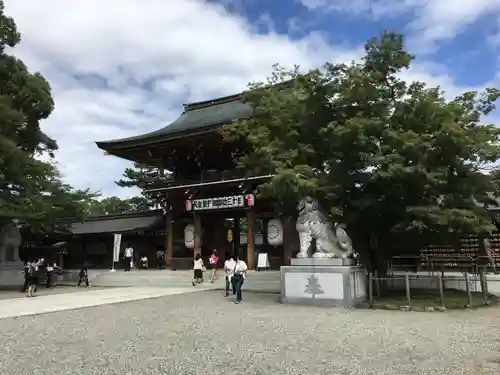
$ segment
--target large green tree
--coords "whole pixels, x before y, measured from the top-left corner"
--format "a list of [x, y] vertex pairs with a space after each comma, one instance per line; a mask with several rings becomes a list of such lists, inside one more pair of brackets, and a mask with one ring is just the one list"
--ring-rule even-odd
[[267, 82], [253, 83], [243, 98], [255, 108], [253, 118], [229, 124], [222, 131], [228, 141], [244, 140], [248, 146], [237, 157], [239, 163], [253, 173], [265, 174], [272, 173], [276, 176], [259, 187], [259, 195], [273, 197], [281, 211], [291, 213], [299, 199], [306, 195], [316, 197], [329, 210], [332, 220], [344, 222], [364, 262], [383, 270], [383, 263], [402, 238], [409, 239], [415, 248], [444, 235], [456, 237], [464, 233], [480, 233], [493, 228], [484, 204], [494, 204], [489, 193], [494, 192], [494, 182], [483, 170], [484, 166], [497, 160], [500, 156], [499, 131], [495, 126], [480, 124], [481, 118], [492, 111], [499, 94], [497, 89], [486, 89], [485, 93], [468, 92], [448, 101], [439, 87], [428, 87], [423, 82], [404, 82], [398, 73], [409, 68], [413, 58], [405, 49], [402, 36], [387, 32], [365, 44], [365, 55], [361, 61], [348, 64], [326, 64], [321, 68], [300, 74], [298, 68], [290, 71], [277, 67]]
[[116, 182], [117, 185], [123, 187], [138, 187], [141, 191], [141, 196], [139, 197], [132, 198], [131, 204], [140, 208], [148, 207], [151, 208], [163, 205], [164, 201], [164, 195], [146, 194], [146, 190], [159, 183], [164, 183], [173, 177], [166, 171], [156, 167], [153, 167], [137, 163], [134, 163], [133, 167], [129, 168], [126, 168], [123, 174], [123, 178]]
[[40, 73], [30, 73], [23, 62], [8, 52], [20, 42], [20, 35], [17, 30], [14, 20], [4, 14], [4, 2], [0, 0], [0, 219], [18, 219], [28, 224], [35, 230], [43, 230], [52, 227], [58, 217], [67, 216], [79, 216], [83, 214], [81, 202], [94, 196], [87, 191], [76, 191], [61, 181], [61, 176], [53, 164], [41, 160], [42, 155], [52, 159], [57, 146], [56, 142], [41, 130], [39, 123], [50, 115], [54, 107], [49, 84]]
[[92, 216], [109, 215], [127, 213], [138, 212], [145, 211], [149, 209], [148, 202], [145, 198], [141, 197], [135, 197], [128, 199], [122, 199], [118, 197], [113, 196], [99, 199], [94, 199], [90, 201], [89, 206], [89, 214]]

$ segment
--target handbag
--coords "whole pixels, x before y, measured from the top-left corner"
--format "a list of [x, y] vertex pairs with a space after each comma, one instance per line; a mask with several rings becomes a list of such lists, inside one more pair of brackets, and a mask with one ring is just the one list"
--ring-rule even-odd
[[205, 272], [207, 270], [206, 267], [203, 266], [201, 270], [203, 272]]

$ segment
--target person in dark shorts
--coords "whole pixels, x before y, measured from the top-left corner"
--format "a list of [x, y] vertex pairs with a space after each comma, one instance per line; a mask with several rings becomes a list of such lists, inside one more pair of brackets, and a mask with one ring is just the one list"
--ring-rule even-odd
[[36, 288], [38, 284], [39, 278], [39, 268], [42, 263], [43, 263], [43, 259], [36, 259], [30, 262], [29, 263], [28, 274], [29, 280], [29, 284], [27, 293], [27, 297], [33, 297], [35, 296]]
[[157, 261], [157, 269], [162, 270], [165, 268], [165, 262], [164, 251], [160, 249], [158, 249], [156, 253]]
[[54, 270], [53, 263], [52, 265], [49, 261], [46, 265], [46, 288], [51, 288], [53, 283], [53, 276]]
[[91, 287], [90, 286], [88, 278], [88, 266], [85, 264], [84, 264], [81, 269], [79, 273], [79, 280], [77, 284], [77, 287], [80, 287], [81, 283], [84, 282], [85, 282], [87, 288]]
[[194, 261], [193, 272], [193, 278], [192, 285], [194, 286], [203, 282], [203, 272], [205, 268], [203, 261], [200, 254], [198, 252], [195, 257]]

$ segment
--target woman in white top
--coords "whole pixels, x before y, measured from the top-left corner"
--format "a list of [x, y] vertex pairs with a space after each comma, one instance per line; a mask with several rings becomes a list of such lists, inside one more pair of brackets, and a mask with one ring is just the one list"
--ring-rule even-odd
[[233, 290], [236, 294], [236, 299], [234, 303], [238, 304], [242, 302], [242, 286], [246, 277], [246, 272], [248, 269], [247, 264], [236, 255], [236, 260], [233, 274], [231, 278], [231, 282], [233, 286]]
[[203, 272], [205, 268], [203, 261], [200, 254], [196, 254], [194, 261], [194, 265], [193, 267], [194, 273], [194, 277], [192, 283], [193, 287], [194, 286], [198, 283], [198, 284], [203, 282]]
[[[231, 255], [230, 258], [225, 261], [224, 266], [224, 270], [226, 274], [226, 279], [225, 296], [228, 297], [229, 293], [229, 289], [230, 285], [232, 285], [231, 281], [236, 263]], [[235, 290], [232, 286], [233, 295], [235, 294]]]

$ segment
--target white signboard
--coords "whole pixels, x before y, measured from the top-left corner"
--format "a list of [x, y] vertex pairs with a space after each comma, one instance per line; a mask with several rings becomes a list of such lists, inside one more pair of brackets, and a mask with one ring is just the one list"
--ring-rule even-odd
[[191, 200], [190, 204], [186, 203], [186, 207], [187, 211], [210, 210], [219, 209], [236, 208], [245, 207], [245, 199], [243, 195], [238, 195], [236, 196], [221, 197], [213, 198], [199, 199]]
[[257, 269], [262, 268], [270, 268], [270, 265], [268, 255], [267, 253], [260, 253], [258, 254]]
[[113, 256], [113, 262], [118, 262], [119, 260], [120, 251], [121, 245], [121, 239], [122, 235], [120, 234], [114, 234]]

